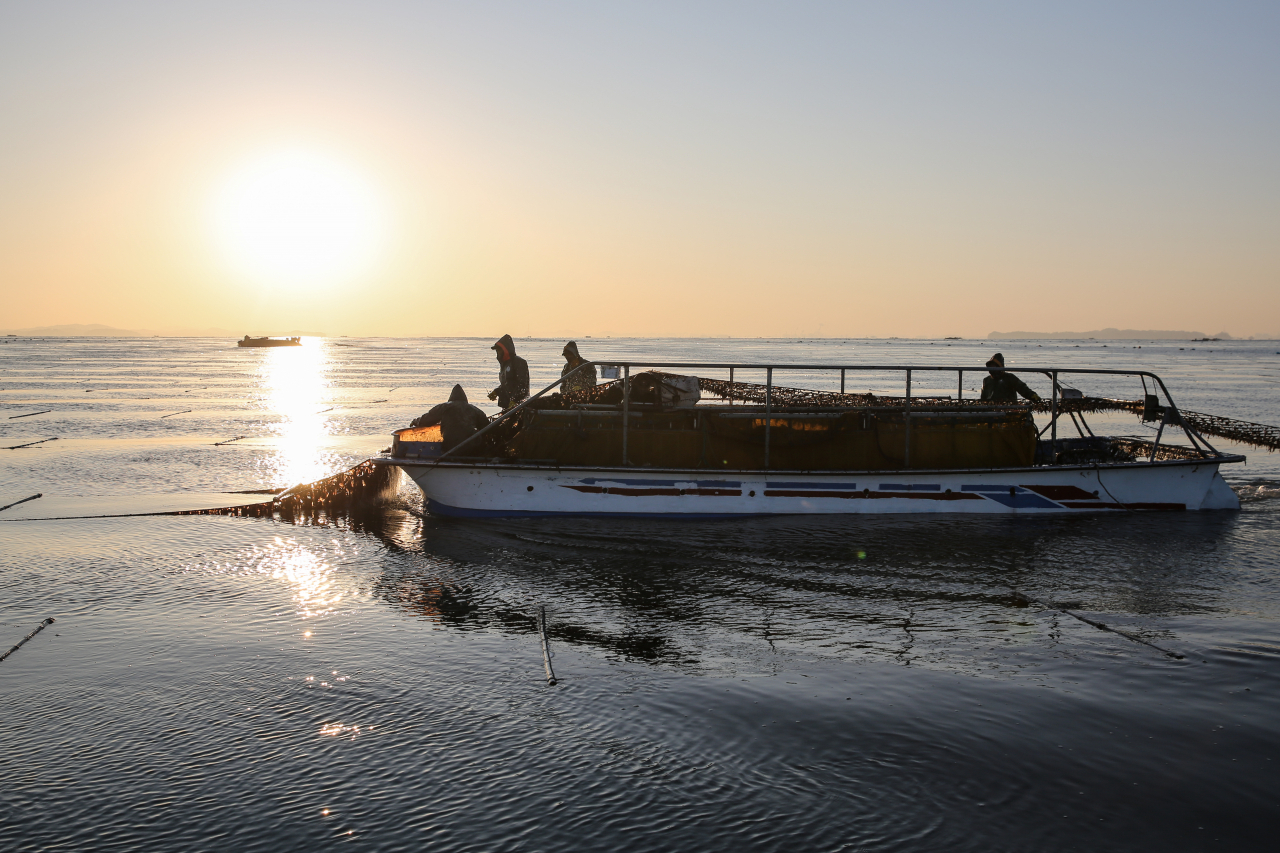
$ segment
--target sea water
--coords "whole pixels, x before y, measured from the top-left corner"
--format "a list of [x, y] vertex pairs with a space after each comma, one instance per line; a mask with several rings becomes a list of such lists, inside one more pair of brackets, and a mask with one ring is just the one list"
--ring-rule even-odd
[[[241, 349], [217, 339], [11, 339], [0, 345], [0, 446], [42, 443], [0, 453], [0, 506], [39, 492], [43, 497], [0, 512], [0, 646], [7, 650], [47, 616], [58, 620], [0, 665], [0, 848], [7, 850], [842, 850], [1271, 850], [1280, 813], [1280, 457], [1213, 441], [1250, 459], [1223, 472], [1243, 498], [1242, 511], [1064, 517], [785, 517], [713, 522], [599, 519], [452, 520], [424, 516], [415, 488], [341, 523], [296, 524], [246, 517], [142, 515], [263, 499], [247, 492], [302, 483], [346, 468], [388, 446], [390, 432], [445, 398], [455, 381], [487, 409], [497, 370], [487, 339], [307, 339], [301, 348]], [[1266, 423], [1280, 422], [1280, 355], [1274, 342], [1068, 342], [581, 339], [582, 354], [591, 359], [980, 366], [998, 349], [1010, 366], [1138, 368], [1159, 372], [1182, 408]], [[561, 340], [518, 340], [538, 388], [559, 376]], [[902, 373], [848, 373], [848, 390], [901, 394]], [[1084, 392], [1140, 396], [1137, 380], [1070, 377]], [[534, 615], [545, 606], [558, 685], [546, 685]], [[1094, 427], [1148, 438], [1154, 433], [1131, 415], [1091, 418]], [[839, 374], [781, 371], [777, 383], [836, 388]], [[915, 375], [913, 393], [955, 394], [954, 374]], [[1071, 612], [1155, 644], [1155, 649], [1072, 617]], [[976, 394], [982, 373], [968, 373], [965, 396]]]

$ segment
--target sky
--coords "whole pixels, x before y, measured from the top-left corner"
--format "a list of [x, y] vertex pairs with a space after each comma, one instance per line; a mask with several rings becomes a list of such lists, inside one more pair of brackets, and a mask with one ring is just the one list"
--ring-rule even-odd
[[992, 331], [1130, 328], [1280, 336], [1280, 3], [566, 2], [72, 2], [0, 3], [0, 328], [84, 322], [164, 330], [213, 326], [262, 334], [309, 329], [334, 335], [983, 336]]

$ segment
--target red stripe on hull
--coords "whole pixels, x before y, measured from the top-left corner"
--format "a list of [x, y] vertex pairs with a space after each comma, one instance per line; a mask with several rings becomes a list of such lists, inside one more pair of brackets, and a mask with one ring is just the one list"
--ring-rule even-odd
[[982, 496], [976, 494], [960, 492], [945, 493], [939, 492], [917, 492], [843, 491], [767, 490], [763, 493], [767, 497], [835, 498], [856, 499], [880, 499], [945, 500], [983, 500]]
[[1022, 487], [1055, 501], [1073, 500], [1078, 501], [1098, 501], [1097, 493], [1092, 493], [1073, 485], [1024, 485]]
[[721, 489], [681, 489], [665, 487], [659, 488], [608, 487], [577, 485], [562, 485], [562, 487], [589, 494], [604, 494], [637, 497], [642, 496], [719, 496], [724, 497], [741, 496], [741, 490]]

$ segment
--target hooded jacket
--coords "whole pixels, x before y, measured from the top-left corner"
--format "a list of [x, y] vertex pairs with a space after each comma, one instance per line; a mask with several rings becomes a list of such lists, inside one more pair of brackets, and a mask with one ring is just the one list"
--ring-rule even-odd
[[455, 385], [452, 391], [448, 402], [437, 405], [411, 423], [412, 428], [440, 425], [443, 443], [443, 450], [447, 452], [488, 424], [488, 417], [479, 409], [469, 403], [464, 390], [460, 385]]
[[490, 399], [496, 399], [504, 411], [521, 402], [529, 396], [530, 379], [527, 362], [516, 354], [513, 340], [510, 335], [505, 335], [491, 347], [496, 351], [500, 365], [499, 386], [489, 395]]
[[[560, 390], [563, 395], [568, 395], [595, 387], [597, 383], [596, 367], [592, 365], [579, 371], [572, 377], [562, 383]], [[562, 377], [568, 374], [585, 361], [579, 353], [575, 341], [570, 341], [564, 347], [563, 354], [566, 358], [566, 363], [562, 369]]]

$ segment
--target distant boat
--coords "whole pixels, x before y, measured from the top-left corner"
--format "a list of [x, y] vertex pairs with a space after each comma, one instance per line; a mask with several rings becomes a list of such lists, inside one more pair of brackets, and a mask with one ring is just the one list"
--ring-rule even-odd
[[299, 346], [301, 345], [300, 337], [277, 338], [265, 337], [251, 337], [247, 335], [236, 344], [240, 347], [266, 347]]

